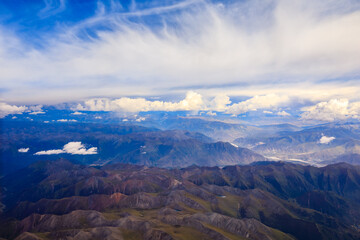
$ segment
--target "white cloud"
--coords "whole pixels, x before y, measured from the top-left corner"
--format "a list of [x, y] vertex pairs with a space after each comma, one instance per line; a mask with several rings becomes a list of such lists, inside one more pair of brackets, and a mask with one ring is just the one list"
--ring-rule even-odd
[[319, 142], [321, 144], [327, 144], [331, 142], [335, 139], [337, 138], [333, 137], [328, 137], [323, 135], [320, 139]]
[[17, 152], [23, 153], [27, 153], [29, 150], [29, 148], [21, 148], [17, 150], [19, 151]]
[[77, 120], [73, 119], [59, 119], [56, 121], [61, 122], [77, 122]]
[[34, 155], [49, 155], [60, 154], [65, 153], [65, 151], [61, 149], [55, 149], [53, 150], [49, 150], [36, 152]]
[[216, 112], [209, 111], [205, 114], [211, 116], [216, 116], [217, 115]]
[[3, 118], [8, 115], [13, 114], [21, 114], [27, 110], [28, 108], [25, 106], [19, 106], [19, 107], [15, 105], [10, 105], [4, 102], [0, 102], [0, 118]]
[[141, 122], [146, 120], [146, 118], [144, 117], [140, 117], [135, 120], [137, 122]]
[[97, 147], [92, 147], [88, 149], [86, 149], [85, 145], [80, 142], [70, 142], [65, 145], [64, 145], [63, 149], [57, 149], [42, 151], [37, 152], [33, 155], [46, 155], [61, 154], [66, 153], [74, 155], [90, 155], [97, 154]]
[[292, 115], [285, 111], [280, 111], [276, 113], [277, 115], [282, 116], [290, 116]]
[[[112, 100], [107, 98], [97, 99], [91, 99], [86, 101], [82, 104], [77, 105], [76, 109], [80, 111], [108, 111], [131, 112], [164, 111], [207, 111], [207, 115], [212, 114], [214, 115], [212, 111], [215, 111], [238, 115], [250, 111], [256, 111], [259, 109], [276, 109], [280, 106], [290, 103], [289, 97], [285, 95], [281, 95], [271, 94], [259, 96], [255, 96], [247, 100], [232, 104], [229, 97], [225, 95], [218, 95], [210, 100], [204, 99], [202, 95], [193, 91], [189, 91], [184, 99], [178, 102], [152, 101], [141, 98], [128, 98], [126, 97]], [[282, 111], [277, 115], [288, 116], [288, 112]]]
[[231, 104], [230, 98], [226, 95], [225, 94], [221, 94], [214, 97], [213, 100], [210, 101], [209, 105], [209, 109], [214, 110], [212, 111], [217, 111], [222, 112], [226, 110], [229, 104]]
[[74, 115], [83, 115], [84, 113], [78, 111], [76, 111], [70, 114]]
[[301, 108], [305, 112], [301, 114], [301, 118], [307, 120], [316, 120], [327, 121], [344, 120], [350, 118], [357, 118], [360, 113], [360, 102], [356, 102], [350, 103], [348, 99], [332, 99], [327, 102], [321, 102], [315, 105], [308, 107]]
[[28, 113], [32, 115], [45, 114], [45, 112], [43, 111], [36, 111], [34, 112], [33, 112]]
[[268, 114], [273, 114], [273, 112], [271, 111], [264, 110], [263, 113]]
[[68, 144], [64, 145], [63, 149], [66, 153], [73, 154], [88, 155], [97, 154], [97, 147], [92, 147], [88, 149], [86, 149], [84, 145], [80, 142], [69, 142]]
[[76, 109], [82, 111], [86, 110], [89, 111], [113, 111], [130, 112], [163, 111], [190, 111], [199, 110], [204, 108], [204, 103], [201, 95], [193, 91], [189, 91], [186, 95], [185, 99], [178, 102], [151, 101], [142, 98], [131, 98], [125, 97], [113, 100], [102, 98], [104, 99], [91, 99], [84, 102], [84, 105], [79, 104]]
[[[359, 72], [360, 60], [360, 14], [358, 2], [349, 0], [314, 1], [310, 0], [294, 1], [272, 0], [256, 1], [235, 1], [235, 3], [218, 5], [207, 1], [189, 1], [175, 13], [160, 16], [165, 26], [153, 29], [142, 21], [135, 23], [127, 18], [136, 15], [160, 14], [173, 11], [172, 7], [123, 14], [104, 10], [74, 26], [67, 26], [63, 23], [59, 33], [50, 34], [42, 48], [32, 47], [4, 26], [0, 26], [0, 81], [2, 88], [10, 90], [2, 93], [6, 101], [27, 102], [57, 102], [84, 99], [94, 96], [113, 97], [135, 95], [145, 96], [178, 93], [185, 89], [213, 89], [223, 92], [224, 87], [230, 91], [257, 92], [251, 95], [263, 95], [255, 89], [270, 87], [293, 92], [311, 90], [315, 86], [319, 89], [328, 85], [328, 82], [319, 80], [348, 78]], [[105, 25], [114, 31], [97, 32], [99, 37], [84, 41], [79, 35], [84, 33], [86, 29], [95, 29], [99, 26]], [[356, 94], [360, 88], [355, 77], [352, 83], [347, 82]], [[343, 97], [347, 92], [340, 92], [336, 87], [332, 87], [332, 91], [337, 90]], [[143, 103], [139, 100], [132, 103]], [[23, 71], [18, 71], [20, 65]]]
[[32, 105], [34, 106], [29, 106], [28, 109], [28, 111], [36, 112], [40, 112], [43, 111], [43, 105]]
[[276, 109], [276, 108], [285, 104], [289, 103], [290, 100], [288, 96], [283, 95], [281, 96], [274, 94], [267, 94], [269, 95], [258, 96], [258, 95], [251, 98], [245, 101], [231, 105], [226, 111], [228, 113], [239, 115], [240, 114], [245, 113], [249, 111], [256, 111], [259, 109]]

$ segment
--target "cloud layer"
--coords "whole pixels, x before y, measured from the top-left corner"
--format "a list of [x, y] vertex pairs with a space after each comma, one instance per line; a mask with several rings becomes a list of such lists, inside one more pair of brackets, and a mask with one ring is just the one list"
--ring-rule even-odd
[[205, 107], [202, 96], [196, 92], [190, 91], [186, 95], [185, 99], [178, 102], [150, 101], [143, 98], [131, 98], [125, 97], [113, 100], [108, 99], [104, 98], [100, 99], [91, 99], [84, 102], [84, 105], [79, 104], [76, 108], [76, 110], [85, 111], [83, 110], [92, 111], [118, 111], [127, 112], [166, 111], [184, 111], [199, 110]]
[[[292, 1], [276, 0], [254, 1], [228, 1], [223, 3], [206, 1], [183, 1], [170, 5], [141, 9], [133, 9], [129, 12], [120, 11], [116, 4], [109, 6], [100, 3], [95, 15], [75, 24], [67, 25], [63, 23], [50, 34], [41, 35], [41, 47], [33, 46], [6, 25], [0, 27], [0, 81], [3, 89], [2, 96], [7, 102], [28, 103], [43, 103], [69, 101], [95, 97], [144, 96], [167, 94], [184, 94], [189, 88], [206, 95], [215, 96], [224, 91], [229, 96], [245, 96], [266, 95], [272, 93], [280, 95], [284, 92], [298, 94], [307, 94], [312, 98], [318, 98], [322, 95], [331, 94], [326, 100], [336, 97], [356, 98], [359, 91], [360, 55], [360, 19], [359, 2], [351, 0], [325, 1], [298, 0]], [[66, 4], [48, 5], [42, 14], [66, 14]], [[112, 104], [121, 107], [128, 102], [133, 103], [129, 98]], [[236, 113], [247, 110], [240, 105], [230, 110]], [[167, 106], [155, 103], [159, 109], [175, 108], [180, 106]], [[325, 93], [324, 86], [332, 89]], [[140, 105], [149, 104], [137, 100]]]
[[66, 144], [65, 144], [63, 148], [64, 149], [57, 149], [40, 151], [35, 153], [34, 155], [46, 155], [61, 154], [66, 153], [74, 155], [90, 155], [97, 154], [97, 147], [92, 147], [88, 149], [86, 149], [85, 145], [80, 142], [70, 142]]
[[[290, 102], [290, 98], [286, 96], [280, 96], [275, 94], [271, 94], [262, 96], [255, 96], [239, 103], [232, 103], [227, 95], [218, 95], [211, 99], [205, 98], [200, 94], [193, 91], [189, 91], [183, 100], [176, 102], [161, 101], [155, 100], [156, 101], [147, 100], [144, 98], [131, 98], [125, 97], [117, 99], [109, 99], [105, 98], [97, 99], [89, 99], [82, 104], [78, 104], [73, 110], [82, 111], [105, 111], [132, 112], [165, 111], [217, 111], [237, 115], [251, 111], [256, 111], [260, 109], [273, 109], [275, 110], [282, 106], [284, 106]], [[285, 116], [291, 115], [283, 111], [279, 111], [276, 115]]]

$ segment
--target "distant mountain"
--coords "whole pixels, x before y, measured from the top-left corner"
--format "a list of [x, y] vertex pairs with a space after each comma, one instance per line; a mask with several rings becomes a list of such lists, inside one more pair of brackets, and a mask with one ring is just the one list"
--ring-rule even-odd
[[0, 217], [0, 237], [11, 239], [97, 239], [236, 239], [359, 239], [360, 207], [360, 167], [347, 164], [338, 164], [320, 168], [287, 163], [265, 162], [249, 166], [205, 167], [192, 166], [187, 168], [173, 170], [124, 164], [109, 164], [102, 167], [91, 167], [72, 163], [66, 160], [37, 162], [26, 168], [2, 178], [2, 202], [6, 207]]
[[184, 130], [192, 132], [198, 132], [210, 137], [211, 138], [218, 141], [228, 141], [230, 142], [235, 139], [240, 137], [244, 137], [255, 134], [262, 131], [261, 129], [254, 126], [243, 124], [233, 123], [229, 123], [218, 120], [211, 120], [203, 118], [197, 117], [176, 117], [172, 116], [170, 117], [165, 117], [158, 119], [155, 121], [150, 119], [146, 121], [139, 123], [145, 126], [155, 127], [166, 130]]
[[360, 154], [344, 154], [339, 156], [334, 159], [327, 161], [322, 162], [322, 164], [332, 164], [342, 162], [348, 163], [354, 165], [360, 165]]
[[[85, 164], [103, 165], [110, 162], [115, 162], [137, 164], [149, 166], [168, 167], [186, 167], [194, 164], [204, 166], [219, 166], [239, 164], [247, 164], [251, 162], [266, 160], [261, 155], [244, 148], [240, 148], [225, 142], [215, 142], [210, 138], [200, 133], [177, 130], [162, 131], [157, 129], [137, 126], [85, 123], [28, 123], [30, 122], [5, 124], [1, 136], [2, 145], [0, 146], [1, 160], [3, 175], [30, 164], [37, 160], [65, 158]], [[90, 155], [68, 154], [64, 153], [49, 155], [33, 155], [40, 151], [62, 149], [65, 144], [78, 141], [90, 147], [97, 147], [97, 154]], [[22, 148], [30, 148], [26, 153], [18, 151]]]
[[273, 158], [279, 160], [300, 160], [312, 163], [319, 163], [331, 160], [345, 154], [360, 154], [360, 133], [357, 127], [353, 125], [338, 125], [331, 124], [314, 127], [309, 127], [300, 131], [278, 133], [271, 137], [238, 138], [233, 142], [242, 147], [250, 148], [252, 150], [267, 157]]

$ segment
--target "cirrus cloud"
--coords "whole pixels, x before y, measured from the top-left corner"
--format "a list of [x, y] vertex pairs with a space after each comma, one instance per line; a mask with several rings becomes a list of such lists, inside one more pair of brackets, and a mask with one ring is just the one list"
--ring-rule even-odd
[[[143, 10], [135, 9], [131, 12], [120, 12], [118, 8], [110, 8], [101, 4], [95, 15], [84, 20], [70, 25], [63, 22], [52, 33], [41, 35], [41, 47], [33, 46], [14, 31], [12, 26], [0, 26], [0, 80], [2, 87], [8, 91], [2, 93], [4, 100], [20, 103], [41, 102], [58, 102], [84, 99], [96, 96], [107, 97], [132, 96], [136, 95], [147, 96], [163, 94], [178, 94], [190, 89], [206, 91], [212, 89], [217, 92], [214, 96], [226, 89], [235, 92], [254, 91], [266, 85], [271, 85], [272, 89], [286, 88], [286, 92], [328, 86], [328, 79], [358, 89], [360, 59], [360, 7], [358, 2], [350, 0], [331, 0], [326, 2], [306, 0], [286, 1], [282, 0], [228, 1], [220, 4], [209, 1], [192, 1], [188, 0], [168, 6], [162, 6]], [[150, 16], [162, 23], [153, 27], [153, 21], [135, 21], [133, 16], [140, 17]], [[121, 102], [115, 104], [120, 106], [129, 102], [145, 104], [142, 100], [135, 101], [124, 98]], [[56, 14], [67, 13], [62, 4], [61, 11]], [[244, 111], [240, 105], [234, 112]], [[168, 108], [160, 103], [153, 103], [161, 105], [157, 108]], [[348, 92], [340, 92], [343, 98]], [[250, 95], [265, 95], [257, 92]]]

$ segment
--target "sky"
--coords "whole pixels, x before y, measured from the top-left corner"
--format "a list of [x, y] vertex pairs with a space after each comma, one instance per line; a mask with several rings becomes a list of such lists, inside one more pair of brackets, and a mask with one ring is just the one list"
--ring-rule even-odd
[[234, 115], [255, 111], [286, 117], [296, 112], [300, 119], [331, 121], [360, 118], [360, 2], [356, 0], [295, 0], [291, 1], [279, 0], [207, 1], [197, 0], [157, 1], [78, 0], [25, 0], [21, 1], [1, 0], [0, 7], [0, 117], [30, 111], [36, 112], [42, 109], [30, 110], [38, 106], [71, 102], [73, 111], [109, 111], [130, 112], [153, 111], [206, 111], [210, 114], [217, 112]]

